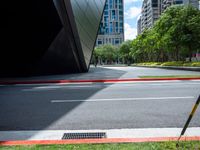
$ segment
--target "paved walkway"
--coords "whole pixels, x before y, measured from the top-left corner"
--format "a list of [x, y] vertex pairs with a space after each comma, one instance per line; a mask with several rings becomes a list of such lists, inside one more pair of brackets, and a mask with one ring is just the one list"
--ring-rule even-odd
[[100, 66], [95, 68], [92, 65], [88, 73], [69, 74], [61, 75], [38, 76], [33, 77], [19, 78], [0, 78], [0, 81], [21, 81], [26, 80], [30, 81], [41, 80], [86, 80], [105, 79], [122, 79], [139, 78], [139, 76], [157, 76], [176, 75], [200, 75], [200, 72], [196, 71], [173, 70], [154, 68], [134, 67], [102, 67]]

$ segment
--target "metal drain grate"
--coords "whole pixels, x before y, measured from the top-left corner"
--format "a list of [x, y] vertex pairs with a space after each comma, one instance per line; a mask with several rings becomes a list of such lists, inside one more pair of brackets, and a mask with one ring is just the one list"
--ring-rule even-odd
[[94, 133], [64, 133], [63, 138], [62, 136], [63, 141], [65, 139], [95, 139], [106, 138], [106, 133], [104, 132], [98, 132]]

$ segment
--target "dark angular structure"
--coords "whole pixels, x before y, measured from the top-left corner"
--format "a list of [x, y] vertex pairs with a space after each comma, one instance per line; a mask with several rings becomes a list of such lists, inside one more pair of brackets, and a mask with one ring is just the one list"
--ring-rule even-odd
[[105, 4], [105, 0], [21, 0], [19, 1], [13, 0], [3, 1], [2, 5], [4, 13], [3, 22], [3, 26], [1, 29], [1, 35], [3, 38], [1, 42], [0, 69], [0, 76], [14, 76], [50, 74], [72, 73], [81, 72], [87, 72], [89, 68], [92, 52], [94, 48], [101, 19]]

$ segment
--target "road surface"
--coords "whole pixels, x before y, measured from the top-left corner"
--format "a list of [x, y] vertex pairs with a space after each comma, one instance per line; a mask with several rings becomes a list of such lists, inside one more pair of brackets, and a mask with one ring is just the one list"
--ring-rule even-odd
[[[23, 130], [76, 130], [99, 129], [111, 129], [134, 128], [156, 128], [183, 127], [184, 124], [200, 92], [200, 81], [165, 81], [161, 82], [141, 82], [119, 83], [94, 83], [55, 85], [56, 84], [37, 85], [0, 86], [0, 131]], [[199, 107], [189, 127], [200, 127], [200, 109]]]

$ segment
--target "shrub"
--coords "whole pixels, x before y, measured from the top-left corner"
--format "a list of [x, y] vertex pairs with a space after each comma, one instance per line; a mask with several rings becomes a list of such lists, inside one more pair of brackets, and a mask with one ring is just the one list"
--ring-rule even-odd
[[178, 62], [173, 61], [171, 62], [166, 62], [161, 65], [162, 66], [183, 66], [183, 62], [177, 61]]

